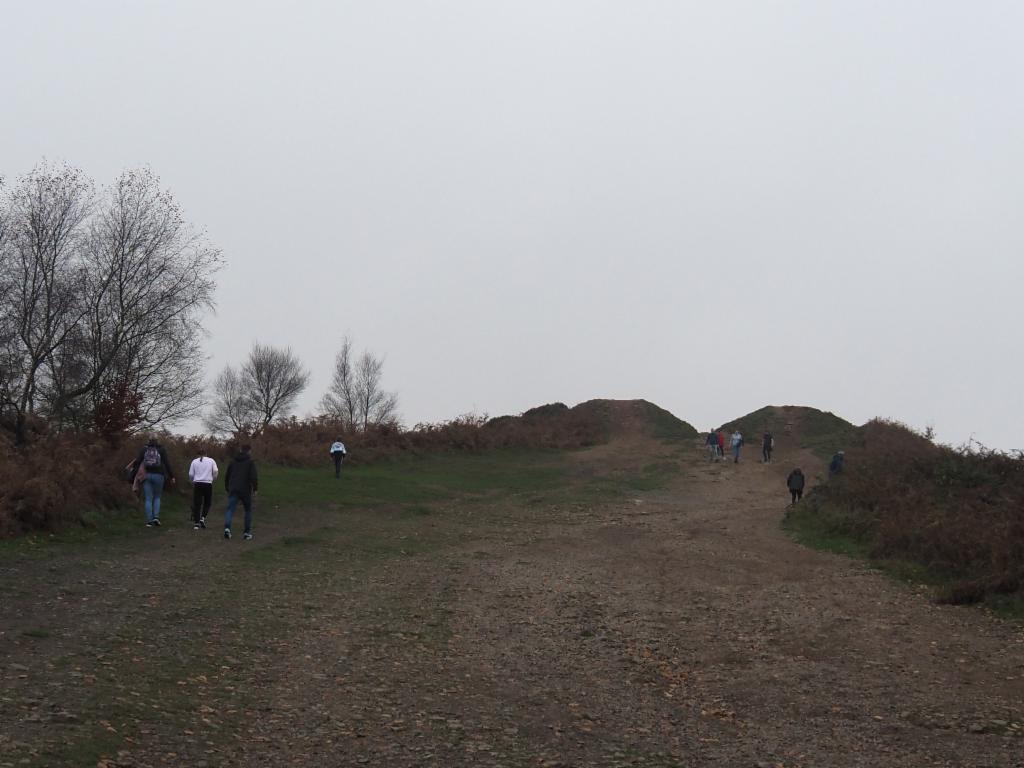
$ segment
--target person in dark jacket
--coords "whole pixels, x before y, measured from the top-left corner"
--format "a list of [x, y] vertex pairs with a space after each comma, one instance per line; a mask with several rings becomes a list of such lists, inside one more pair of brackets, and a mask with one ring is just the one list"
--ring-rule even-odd
[[240, 500], [243, 504], [245, 515], [244, 539], [249, 540], [253, 539], [252, 528], [252, 508], [253, 496], [257, 493], [258, 485], [257, 467], [251, 458], [251, 446], [243, 445], [240, 452], [229, 465], [225, 475], [225, 486], [229, 497], [225, 518], [224, 539], [231, 539], [231, 526], [235, 508]]
[[774, 439], [770, 431], [766, 431], [763, 436], [762, 445], [763, 463], [771, 463], [773, 448], [774, 450]]
[[160, 505], [162, 491], [166, 485], [173, 485], [175, 481], [174, 473], [164, 448], [155, 437], [151, 437], [141, 450], [132, 465], [131, 473], [133, 479], [141, 472], [144, 476], [141, 483], [145, 501], [146, 527], [160, 527]]
[[796, 504], [801, 499], [805, 484], [805, 478], [800, 468], [795, 468], [790, 474], [787, 479], [787, 486], [791, 493], [792, 499], [792, 504]]
[[709, 462], [719, 461], [719, 452], [718, 437], [712, 429], [708, 435], [705, 442], [707, 447], [708, 457]]
[[831, 478], [836, 475], [841, 473], [843, 470], [845, 456], [843, 451], [838, 451], [832, 458], [828, 470], [830, 479]]

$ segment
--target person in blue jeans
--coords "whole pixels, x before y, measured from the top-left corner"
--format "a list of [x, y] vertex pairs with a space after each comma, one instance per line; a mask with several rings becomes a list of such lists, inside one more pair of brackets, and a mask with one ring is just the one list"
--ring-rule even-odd
[[738, 429], [731, 435], [730, 442], [734, 458], [734, 463], [738, 463], [740, 455], [740, 451], [744, 443], [743, 437]]
[[224, 538], [229, 540], [232, 534], [231, 529], [233, 516], [239, 500], [242, 504], [245, 512], [244, 525], [244, 539], [249, 540], [253, 539], [252, 528], [252, 500], [258, 489], [258, 478], [256, 466], [251, 457], [251, 446], [243, 445], [239, 453], [228, 467], [225, 477], [225, 485], [228, 496], [228, 503], [225, 517]]
[[160, 503], [162, 491], [166, 485], [173, 485], [175, 481], [174, 473], [164, 448], [155, 438], [150, 438], [140, 452], [133, 465], [133, 477], [141, 473], [143, 478], [141, 483], [145, 501], [146, 527], [160, 527]]

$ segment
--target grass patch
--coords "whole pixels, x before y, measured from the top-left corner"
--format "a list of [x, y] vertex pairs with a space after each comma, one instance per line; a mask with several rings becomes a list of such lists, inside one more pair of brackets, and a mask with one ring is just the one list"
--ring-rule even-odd
[[429, 504], [464, 495], [486, 495], [490, 497], [542, 491], [557, 487], [564, 477], [564, 453], [546, 452], [493, 451], [482, 454], [454, 454], [397, 461], [344, 469], [340, 479], [336, 479], [330, 469], [261, 467], [261, 491], [259, 497], [263, 504], [299, 506], [341, 505], [345, 507], [377, 507], [383, 505], [405, 504], [420, 510], [429, 508]]
[[42, 639], [49, 638], [51, 635], [50, 631], [41, 628], [27, 630], [22, 632], [22, 636], [31, 638]]

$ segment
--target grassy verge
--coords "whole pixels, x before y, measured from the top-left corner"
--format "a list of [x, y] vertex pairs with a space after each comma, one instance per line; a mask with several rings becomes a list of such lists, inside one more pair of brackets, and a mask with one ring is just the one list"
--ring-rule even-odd
[[[815, 549], [843, 555], [866, 561], [873, 567], [900, 582], [929, 587], [938, 602], [952, 602], [950, 597], [959, 580], [956, 576], [908, 559], [876, 556], [869, 532], [857, 516], [812, 494], [788, 512], [781, 525], [797, 543]], [[1017, 593], [1009, 595], [987, 595], [983, 606], [1005, 619], [1024, 623], [1024, 594]]]

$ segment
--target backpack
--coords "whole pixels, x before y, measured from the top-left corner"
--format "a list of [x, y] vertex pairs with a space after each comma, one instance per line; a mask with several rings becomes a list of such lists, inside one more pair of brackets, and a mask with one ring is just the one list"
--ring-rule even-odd
[[147, 446], [144, 453], [143, 462], [143, 466], [148, 469], [152, 469], [161, 465], [161, 458], [159, 449], [154, 446]]

